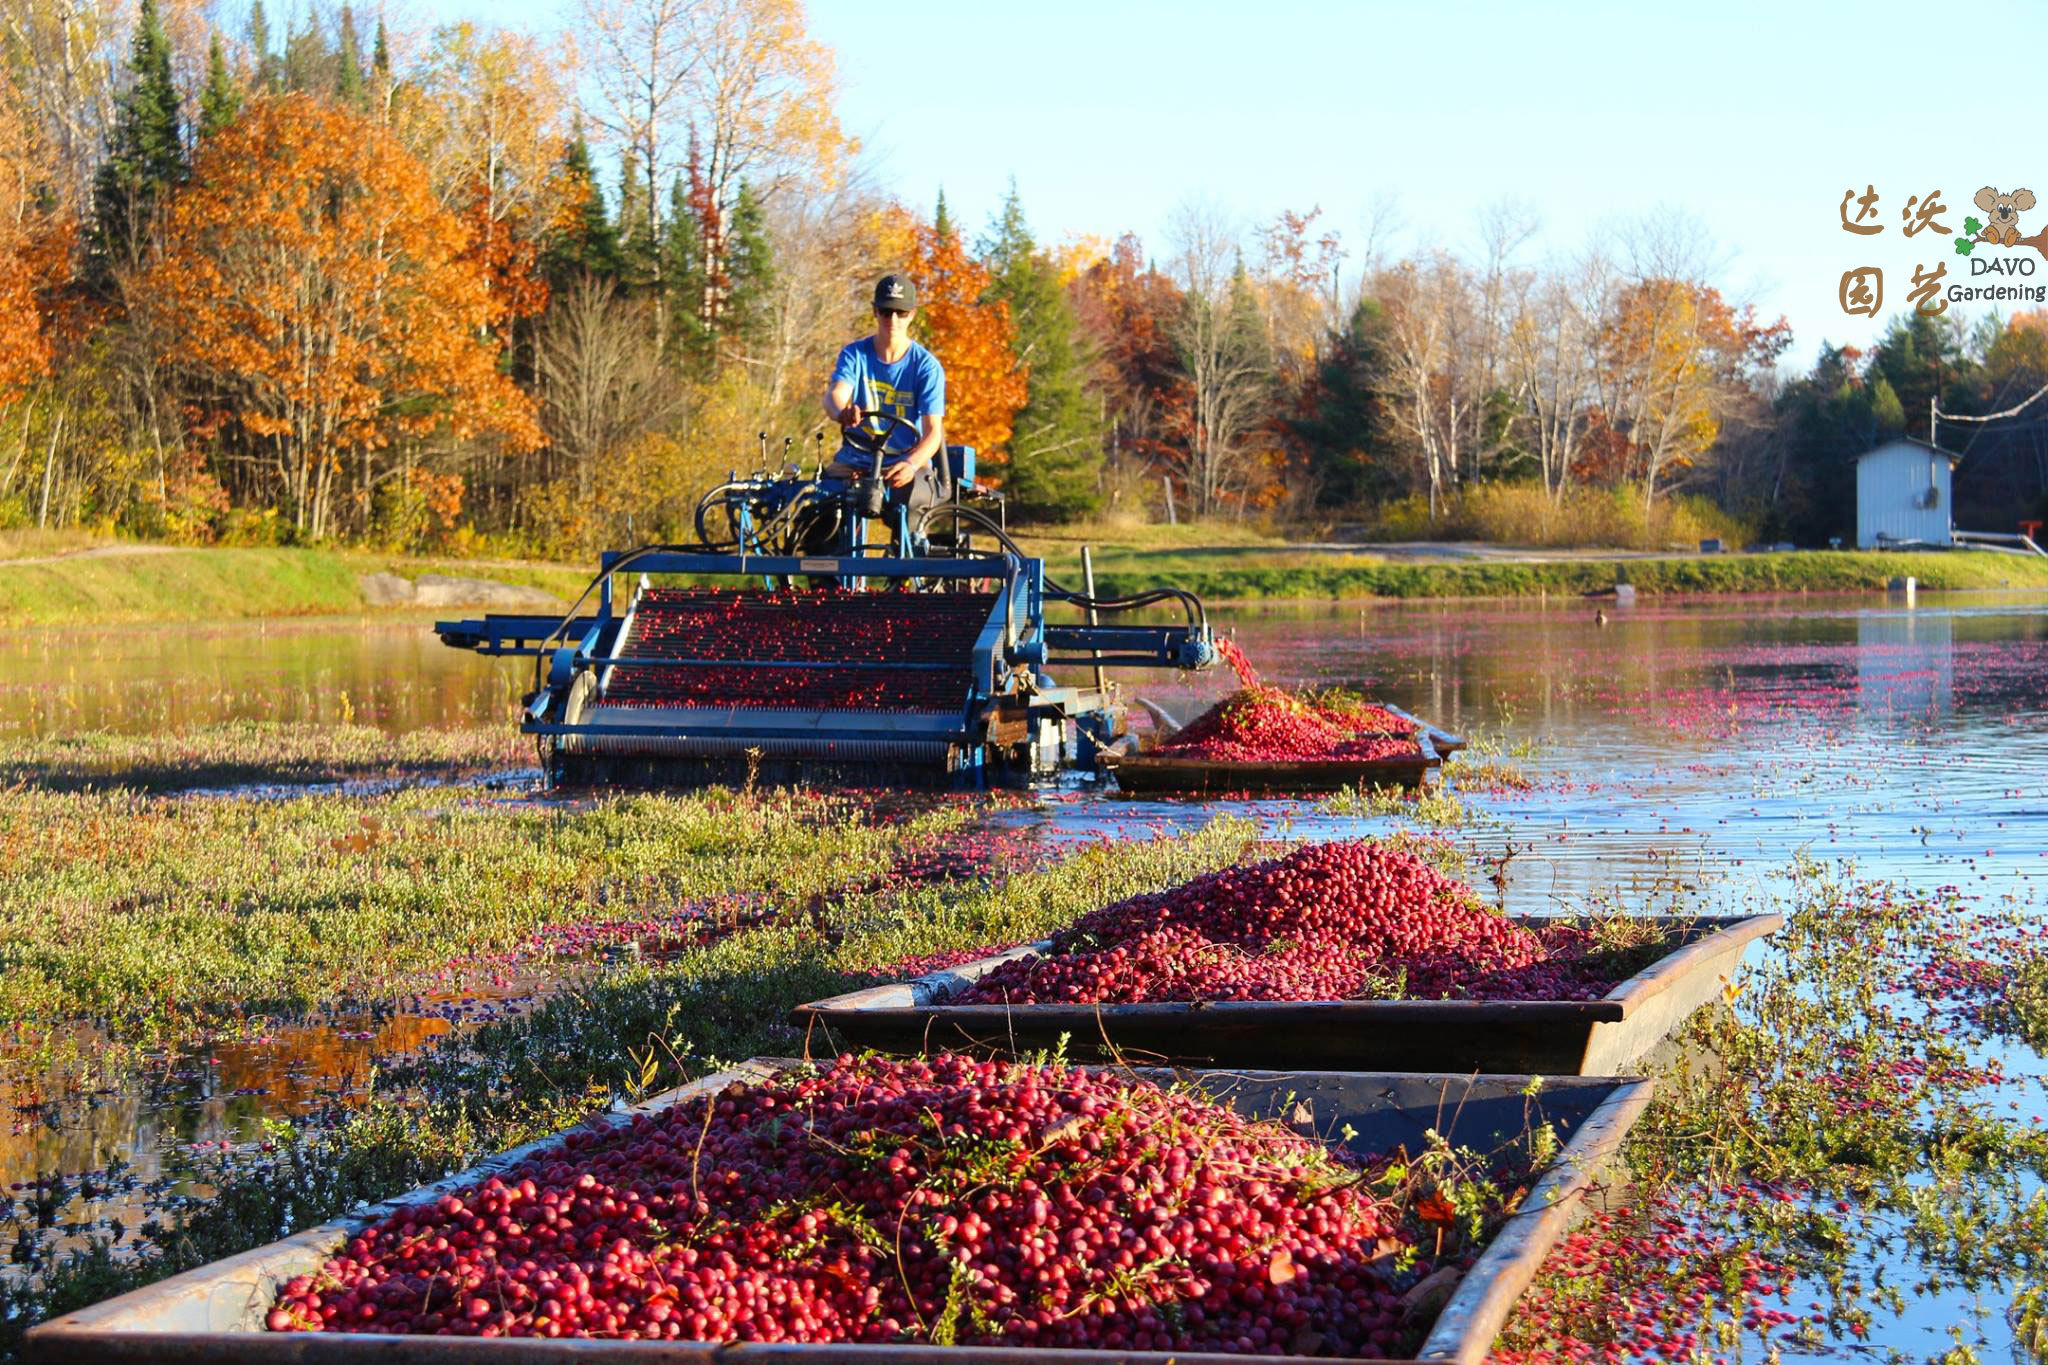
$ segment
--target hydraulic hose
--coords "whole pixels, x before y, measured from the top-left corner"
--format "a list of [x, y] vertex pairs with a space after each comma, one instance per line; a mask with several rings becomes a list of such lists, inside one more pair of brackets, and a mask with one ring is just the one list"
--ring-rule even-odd
[[[1178, 602], [1186, 614], [1190, 625], [1206, 632], [1208, 626], [1205, 606], [1197, 595], [1184, 589], [1164, 587], [1122, 597], [1095, 597], [1068, 588], [1047, 575], [1045, 583], [1048, 594], [1056, 599], [1084, 608], [1092, 608], [1099, 612], [1119, 612], [1135, 610], [1166, 601]], [[920, 515], [916, 533], [923, 536], [935, 515], [946, 514], [957, 520], [964, 518], [987, 530], [1008, 550], [1020, 558], [1031, 557], [997, 522], [978, 510], [953, 503], [937, 503]]]

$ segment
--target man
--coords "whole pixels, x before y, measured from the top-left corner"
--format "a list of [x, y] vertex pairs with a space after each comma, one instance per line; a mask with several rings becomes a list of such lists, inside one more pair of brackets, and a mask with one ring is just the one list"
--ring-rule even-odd
[[[931, 352], [910, 338], [909, 329], [918, 304], [915, 285], [905, 275], [887, 274], [877, 283], [873, 298], [875, 334], [842, 348], [822, 402], [827, 416], [845, 428], [853, 428], [875, 413], [902, 417], [909, 426], [879, 422], [869, 427], [890, 426], [879, 474], [889, 491], [890, 504], [906, 506], [913, 516], [938, 500], [939, 483], [933, 469], [944, 445], [945, 376], [941, 364]], [[874, 473], [874, 457], [844, 442], [823, 477], [847, 482]]]

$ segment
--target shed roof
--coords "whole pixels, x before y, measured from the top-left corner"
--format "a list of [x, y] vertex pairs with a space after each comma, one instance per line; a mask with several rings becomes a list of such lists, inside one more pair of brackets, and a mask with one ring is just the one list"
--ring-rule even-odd
[[1907, 444], [1917, 446], [1948, 458], [1952, 464], [1960, 462], [1964, 456], [1920, 438], [1908, 436], [1899, 436], [1883, 442], [1855, 456], [1857, 461], [1900, 444]]

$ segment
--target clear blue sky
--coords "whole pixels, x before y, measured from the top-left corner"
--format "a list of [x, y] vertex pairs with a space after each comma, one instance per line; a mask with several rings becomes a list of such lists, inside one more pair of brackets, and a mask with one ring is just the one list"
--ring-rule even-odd
[[[1899, 217], [1908, 196], [1938, 190], [1957, 233], [1979, 186], [2032, 187], [2042, 201], [2020, 230], [2048, 227], [2048, 152], [2024, 139], [2042, 95], [2025, 75], [2048, 36], [2048, 5], [1986, 1], [1953, 7], [1895, 4], [1308, 4], [1291, 0], [982, 4], [921, 0], [809, 0], [814, 33], [836, 49], [845, 86], [840, 117], [864, 142], [885, 188], [928, 209], [942, 185], [961, 222], [978, 229], [1014, 174], [1038, 237], [1135, 231], [1159, 249], [1177, 204], [1202, 195], [1251, 224], [1316, 204], [1347, 239], [1362, 239], [1369, 203], [1386, 193], [1398, 203], [1397, 252], [1434, 247], [1477, 254], [1476, 211], [1507, 195], [1532, 208], [1542, 230], [1523, 254], [1533, 263], [1652, 215], [1691, 215], [1718, 248], [1726, 292], [1794, 323], [1796, 363], [1807, 365], [1821, 341], [1867, 343], [1876, 326], [1840, 312], [1836, 285], [1852, 264], [1883, 268], [1887, 313], [1905, 304], [1914, 265], [1948, 264], [1948, 282], [1966, 280], [1970, 262], [1929, 231], [1904, 240]], [[436, 12], [551, 29], [570, 12], [554, 0], [429, 0]], [[1875, 185], [1883, 234], [1854, 238], [1839, 227], [1843, 190]], [[2036, 280], [2048, 285], [2048, 261], [2032, 250], [1977, 253], [2035, 258]], [[1954, 304], [1967, 322], [1989, 307]]]

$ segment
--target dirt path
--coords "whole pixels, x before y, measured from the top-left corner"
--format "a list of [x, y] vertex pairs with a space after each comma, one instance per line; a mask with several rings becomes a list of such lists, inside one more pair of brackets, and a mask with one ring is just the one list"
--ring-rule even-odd
[[55, 553], [14, 558], [0, 558], [0, 566], [16, 566], [55, 563], [69, 560], [105, 558], [132, 555], [151, 555], [171, 552], [182, 547], [158, 544], [119, 542], [109, 544], [93, 545]]

